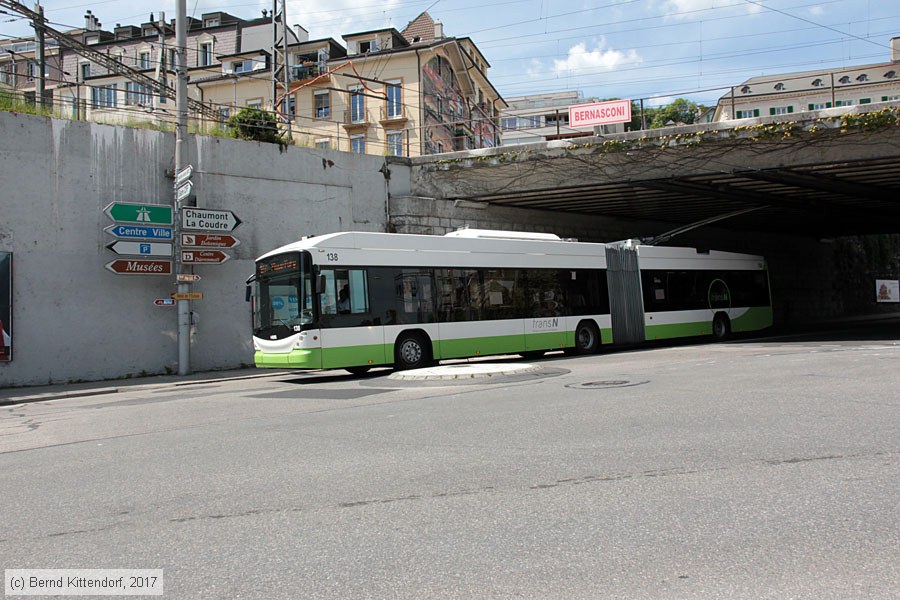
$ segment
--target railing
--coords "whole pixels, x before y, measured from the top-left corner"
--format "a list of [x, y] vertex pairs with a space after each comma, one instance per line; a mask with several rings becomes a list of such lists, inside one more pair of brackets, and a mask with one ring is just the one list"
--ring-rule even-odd
[[408, 107], [404, 105], [395, 106], [380, 106], [380, 121], [403, 120], [409, 120], [409, 114]]
[[348, 110], [344, 112], [343, 123], [345, 125], [368, 125], [371, 121], [371, 117], [369, 109], [359, 111], [357, 110]]

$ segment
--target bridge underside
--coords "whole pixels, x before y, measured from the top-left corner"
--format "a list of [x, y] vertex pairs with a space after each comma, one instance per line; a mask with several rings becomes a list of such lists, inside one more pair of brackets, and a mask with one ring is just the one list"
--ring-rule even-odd
[[714, 226], [739, 232], [762, 232], [817, 237], [900, 232], [900, 107], [893, 103], [876, 110], [863, 107], [807, 113], [804, 120], [777, 118], [736, 128], [715, 124], [630, 133], [618, 136], [546, 143], [412, 159], [414, 194], [557, 212], [568, 212], [655, 222], [675, 228], [732, 214]]

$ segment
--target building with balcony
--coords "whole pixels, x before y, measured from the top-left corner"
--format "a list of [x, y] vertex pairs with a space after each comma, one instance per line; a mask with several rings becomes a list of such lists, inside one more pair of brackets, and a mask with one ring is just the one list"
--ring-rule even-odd
[[890, 61], [880, 63], [837, 69], [828, 69], [753, 77], [733, 87], [718, 100], [713, 120], [719, 121], [789, 114], [838, 107], [900, 100], [900, 36], [890, 40]]
[[[499, 116], [506, 104], [487, 77], [489, 64], [470, 38], [445, 37], [442, 24], [424, 12], [400, 31], [388, 28], [342, 35], [345, 46], [331, 38], [312, 40], [301, 26], [286, 30], [286, 78], [273, 81], [273, 52], [273, 19], [269, 16], [248, 21], [220, 11], [188, 19], [186, 60], [189, 98], [211, 107], [204, 117], [192, 111], [191, 118], [202, 127], [214, 127], [244, 107], [277, 110], [296, 143], [312, 147], [382, 155], [412, 156], [499, 146]], [[148, 80], [138, 81], [115, 67], [122, 64], [163, 85], [175, 88], [174, 20], [149, 21], [138, 26], [117, 24], [113, 31], [105, 31], [95, 16], [87, 11], [84, 29], [70, 32], [84, 44], [111, 59], [101, 63], [67, 49], [56, 53], [46, 62], [56, 75], [48, 77], [48, 93], [54, 94], [57, 110], [72, 117], [112, 123], [152, 122], [171, 125], [176, 119], [174, 100], [154, 91]], [[21, 59], [0, 61], [0, 84], [33, 91], [34, 83], [23, 79], [27, 64], [34, 66], [32, 40], [20, 41]]]
[[486, 76], [489, 64], [470, 38], [445, 37], [442, 25], [425, 12], [400, 31], [390, 28], [353, 33], [342, 36], [347, 50], [338, 57], [332, 47], [327, 58], [321, 54], [324, 48], [317, 49], [315, 57], [301, 48], [292, 54], [298, 58], [297, 78], [291, 85], [288, 97], [297, 110], [292, 115], [292, 131], [298, 143], [314, 147], [372, 154], [414, 156], [497, 146], [499, 142], [499, 113], [507, 105]]

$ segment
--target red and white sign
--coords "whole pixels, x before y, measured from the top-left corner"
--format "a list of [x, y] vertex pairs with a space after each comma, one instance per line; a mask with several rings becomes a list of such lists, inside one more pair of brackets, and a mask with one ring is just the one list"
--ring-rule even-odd
[[181, 252], [181, 263], [192, 263], [197, 264], [201, 263], [212, 264], [221, 264], [232, 257], [221, 250], [185, 250]]
[[105, 268], [117, 274], [140, 275], [168, 275], [172, 274], [172, 262], [167, 260], [118, 259], [106, 264]]
[[627, 99], [579, 105], [569, 107], [569, 128], [583, 128], [631, 121], [632, 117], [631, 108], [631, 101]]
[[239, 245], [240, 241], [232, 235], [226, 234], [181, 233], [181, 243], [182, 247], [222, 248], [230, 248]]

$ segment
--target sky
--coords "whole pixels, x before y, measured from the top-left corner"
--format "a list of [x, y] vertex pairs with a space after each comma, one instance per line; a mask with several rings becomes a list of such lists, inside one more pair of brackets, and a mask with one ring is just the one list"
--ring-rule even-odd
[[[556, 0], [331, 0], [324, 2], [289, 0], [285, 6], [289, 24], [303, 25], [313, 39], [332, 37], [343, 44], [341, 35], [389, 27], [401, 30], [424, 10], [443, 23], [445, 36], [471, 37], [491, 66], [488, 76], [503, 97], [576, 90], [586, 97], [643, 99], [648, 106], [663, 105], [680, 96], [710, 106], [732, 86], [755, 76], [868, 64], [890, 60], [890, 38], [900, 36], [900, 0], [586, 0], [565, 2]], [[175, 17], [175, 0], [44, 0], [45, 17], [59, 29], [82, 27], [85, 11], [90, 9], [108, 31], [118, 23], [138, 25], [163, 9], [168, 19]], [[256, 18], [273, 7], [273, 1], [223, 0], [187, 0], [187, 14], [199, 18], [203, 13], [221, 11], [246, 19]], [[28, 22], [0, 12], [0, 39], [33, 34]]]

